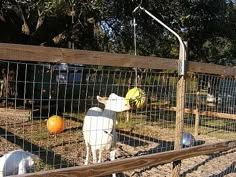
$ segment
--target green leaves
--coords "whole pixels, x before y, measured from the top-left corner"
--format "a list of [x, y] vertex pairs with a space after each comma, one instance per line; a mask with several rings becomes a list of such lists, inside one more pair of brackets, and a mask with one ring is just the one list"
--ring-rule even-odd
[[209, 39], [203, 43], [202, 49], [206, 58], [209, 61], [207, 62], [211, 62], [224, 65], [229, 63], [231, 62], [226, 59], [232, 57], [233, 48], [234, 46], [232, 42], [229, 39], [221, 37], [215, 37], [210, 39]]
[[41, 8], [43, 8], [45, 12], [49, 15], [53, 15], [64, 14], [64, 15], [69, 14], [69, 13], [71, 10], [71, 4], [64, 0], [43, 0], [42, 3], [43, 1]]
[[[7, 0], [0, 3], [0, 22], [2, 25], [0, 29], [1, 34], [0, 41], [6, 42], [12, 42], [62, 47], [68, 47], [68, 44], [74, 43], [75, 48], [134, 54], [134, 36], [133, 25], [130, 23], [135, 16], [137, 24], [136, 32], [137, 38], [137, 55], [148, 55], [172, 58], [178, 58], [179, 43], [177, 39], [142, 11], [137, 11], [134, 15], [132, 12], [141, 2], [137, 0], [121, 0], [117, 1], [113, 0], [79, 0]], [[179, 34], [183, 40], [187, 40], [189, 44], [189, 60], [204, 60], [208, 62], [219, 63], [226, 63], [236, 56], [236, 46], [234, 45], [236, 41], [236, 7], [234, 1], [216, 0], [195, 1], [165, 0], [143, 0], [141, 5]], [[22, 26], [27, 27], [27, 32], [22, 31]]]

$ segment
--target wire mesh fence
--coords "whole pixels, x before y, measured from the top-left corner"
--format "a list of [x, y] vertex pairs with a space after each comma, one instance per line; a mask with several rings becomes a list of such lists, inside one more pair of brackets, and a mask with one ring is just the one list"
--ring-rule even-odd
[[[67, 167], [80, 166], [84, 164], [86, 148], [82, 131], [84, 118], [89, 108], [95, 106], [103, 108], [105, 107], [97, 101], [96, 95], [108, 97], [112, 92], [124, 98], [130, 88], [140, 87], [145, 93], [147, 102], [143, 108], [117, 113], [116, 133], [117, 131], [116, 159], [121, 159], [174, 150], [174, 145], [176, 118], [176, 97], [178, 77], [177, 71], [148, 69], [140, 69], [136, 75], [134, 68], [110, 67], [87, 65], [77, 65], [65, 63], [60, 64], [54, 63], [19, 62], [0, 60], [1, 73], [0, 108], [1, 113], [0, 134], [1, 145], [0, 150], [1, 154], [5, 154], [10, 151], [20, 149], [30, 152], [38, 156], [33, 171], [43, 171]], [[187, 73], [186, 85], [183, 142], [184, 148], [205, 144], [220, 142], [227, 140], [235, 140], [236, 135], [235, 100], [235, 78], [199, 73]], [[59, 135], [51, 134], [47, 129], [47, 119], [53, 115], [59, 115], [63, 117], [65, 122], [65, 128]], [[109, 151], [104, 151], [102, 155], [103, 161], [110, 161]], [[143, 171], [137, 171], [127, 172], [127, 175], [138, 173], [145, 175], [144, 171], [152, 170], [152, 167]], [[158, 169], [158, 174], [162, 174], [163, 170]], [[182, 173], [187, 173], [185, 168]]]

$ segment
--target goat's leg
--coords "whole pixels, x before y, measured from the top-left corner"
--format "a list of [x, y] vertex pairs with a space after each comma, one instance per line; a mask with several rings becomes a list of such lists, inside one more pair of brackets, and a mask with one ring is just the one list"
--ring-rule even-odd
[[24, 159], [20, 161], [18, 168], [18, 175], [22, 174], [26, 174], [28, 172], [26, 170], [27, 164], [25, 159]]
[[[115, 149], [111, 151], [110, 154], [110, 159], [111, 161], [115, 160], [116, 149], [115, 151]], [[114, 173], [113, 172], [112, 177], [116, 177], [116, 174]]]
[[91, 149], [92, 149], [93, 163], [97, 163], [97, 154], [96, 149], [92, 147]]
[[99, 156], [98, 163], [101, 163], [102, 159], [102, 150], [99, 150]]
[[84, 165], [88, 165], [89, 157], [89, 144], [86, 143], [86, 157]]
[[115, 160], [116, 149], [115, 151], [115, 149], [111, 151], [110, 154], [110, 159], [111, 161]]

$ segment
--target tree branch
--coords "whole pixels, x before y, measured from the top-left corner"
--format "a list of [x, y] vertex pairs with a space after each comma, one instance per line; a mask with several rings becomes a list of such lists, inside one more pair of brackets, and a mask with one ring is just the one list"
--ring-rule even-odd
[[[79, 22], [75, 24], [70, 28], [53, 37], [51, 40], [51, 42], [52, 40], [54, 44], [58, 44], [63, 40], [66, 38], [66, 34], [70, 32], [76, 28], [77, 29], [79, 24], [80, 26], [81, 24], [80, 20]], [[44, 45], [48, 42], [44, 42], [39, 45]]]
[[35, 32], [36, 31], [43, 25], [45, 18], [45, 13], [43, 9], [40, 13], [40, 11], [38, 8], [37, 12], [38, 10], [38, 18], [36, 28]]
[[27, 34], [25, 35], [30, 35], [30, 31], [29, 27], [27, 23], [24, 15], [22, 9], [19, 4], [17, 5], [21, 14], [21, 17], [23, 21], [22, 28], [22, 33]]

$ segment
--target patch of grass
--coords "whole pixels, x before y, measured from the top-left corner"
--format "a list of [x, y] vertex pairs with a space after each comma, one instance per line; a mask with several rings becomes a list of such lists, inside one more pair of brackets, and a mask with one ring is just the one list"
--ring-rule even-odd
[[210, 136], [208, 137], [212, 137], [223, 140], [235, 140], [236, 134], [235, 132], [231, 132], [218, 129], [219, 130], [212, 128], [200, 126], [199, 130], [200, 134]]
[[214, 126], [212, 127], [217, 126], [224, 126], [230, 121], [222, 119], [218, 119], [210, 118], [211, 119], [207, 118], [209, 119], [202, 119], [202, 123], [209, 126]]
[[49, 135], [47, 131], [43, 131], [39, 132], [37, 131], [33, 131], [35, 132], [31, 132], [29, 135], [29, 138], [30, 136], [32, 140], [35, 141], [44, 141], [48, 140]]
[[35, 172], [39, 171], [54, 170], [55, 168], [51, 165], [47, 164], [41, 160], [37, 161], [35, 161], [34, 167], [34, 171], [37, 171]]
[[76, 113], [64, 112], [63, 115], [64, 118], [67, 119], [76, 121], [77, 120], [84, 120], [85, 114], [87, 113], [83, 112], [85, 113]]
[[141, 123], [135, 120], [129, 120], [131, 121], [126, 121], [128, 122], [124, 121], [118, 123], [117, 128], [126, 130], [129, 129], [134, 129], [138, 123], [139, 124]]
[[158, 121], [157, 125], [161, 127], [162, 128], [166, 128], [175, 129], [175, 123], [174, 122], [166, 121]]

